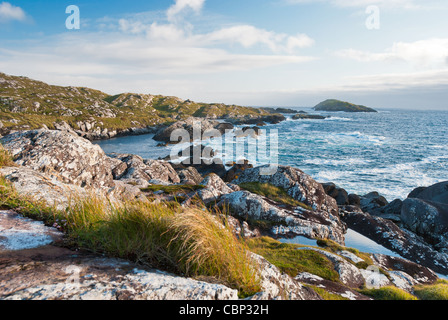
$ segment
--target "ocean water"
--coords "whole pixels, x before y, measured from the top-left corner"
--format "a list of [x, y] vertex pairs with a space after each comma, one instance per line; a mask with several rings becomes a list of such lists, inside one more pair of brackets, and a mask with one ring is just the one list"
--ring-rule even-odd
[[[390, 201], [397, 198], [404, 199], [416, 187], [429, 185], [448, 180], [448, 111], [425, 111], [389, 110], [376, 113], [316, 113], [309, 109], [299, 108], [314, 114], [330, 115], [332, 117], [324, 120], [294, 120], [287, 115], [288, 120], [276, 125], [270, 125], [263, 127], [269, 135], [255, 139], [249, 139], [248, 146], [268, 140], [267, 145], [272, 148], [274, 144], [268, 133], [278, 130], [278, 164], [297, 167], [320, 182], [333, 182], [350, 192], [362, 195], [377, 190]], [[156, 147], [157, 143], [152, 139], [153, 135], [144, 136], [126, 137], [97, 142], [107, 153], [113, 152], [137, 154], [145, 158], [155, 159], [169, 155], [171, 149]], [[221, 141], [212, 140], [206, 143], [219, 149]], [[257, 165], [267, 162], [261, 155], [257, 160]], [[222, 157], [227, 161], [225, 149], [221, 148]], [[253, 153], [251, 147], [246, 147], [249, 154]]]

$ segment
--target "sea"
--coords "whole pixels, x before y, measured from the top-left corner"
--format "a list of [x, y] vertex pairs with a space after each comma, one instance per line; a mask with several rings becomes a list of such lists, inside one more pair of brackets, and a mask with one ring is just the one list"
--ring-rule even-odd
[[[267, 145], [268, 152], [253, 160], [255, 165], [278, 163], [299, 168], [319, 182], [332, 182], [351, 193], [363, 195], [376, 190], [390, 201], [397, 199], [405, 199], [412, 190], [418, 187], [432, 185], [439, 182], [448, 180], [448, 111], [381, 110], [377, 113], [348, 113], [340, 112], [334, 113], [316, 112], [308, 108], [296, 108], [312, 114], [330, 116], [324, 120], [309, 119], [301, 120], [293, 120], [291, 114], [286, 116], [287, 120], [275, 125], [271, 124], [262, 127], [264, 134], [258, 137], [246, 139], [246, 153], [231, 152], [229, 157], [228, 147], [223, 146], [223, 141], [235, 144], [233, 151], [238, 149], [237, 145], [240, 138], [235, 138], [235, 132], [229, 132], [226, 138], [209, 140], [204, 143], [215, 148], [226, 164], [229, 160], [251, 159], [258, 149], [250, 148], [256, 145]], [[160, 147], [152, 135], [122, 137], [96, 142], [107, 153], [125, 153], [136, 154], [148, 159], [157, 159], [165, 157], [173, 152], [172, 147]], [[179, 151], [187, 145], [174, 146]]]

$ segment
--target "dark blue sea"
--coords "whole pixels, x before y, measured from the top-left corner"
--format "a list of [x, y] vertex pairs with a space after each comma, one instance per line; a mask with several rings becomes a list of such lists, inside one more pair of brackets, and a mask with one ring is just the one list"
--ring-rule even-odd
[[[416, 187], [429, 185], [448, 180], [448, 111], [432, 111], [384, 110], [377, 113], [317, 113], [309, 109], [299, 108], [310, 113], [332, 116], [324, 120], [292, 120], [291, 116], [287, 115], [288, 120], [276, 125], [269, 125], [262, 128], [268, 131], [265, 139], [269, 139], [269, 131], [278, 130], [278, 164], [297, 167], [320, 182], [333, 182], [350, 192], [362, 195], [372, 191], [378, 191], [390, 201], [397, 198], [403, 199]], [[170, 154], [169, 148], [157, 147], [157, 142], [152, 139], [153, 135], [118, 138], [106, 141], [96, 142], [108, 153], [112, 152], [137, 154], [145, 158], [156, 159]], [[216, 141], [208, 141], [208, 145], [217, 146]], [[226, 150], [221, 150], [222, 155], [226, 156]], [[261, 164], [266, 161], [259, 159]]]

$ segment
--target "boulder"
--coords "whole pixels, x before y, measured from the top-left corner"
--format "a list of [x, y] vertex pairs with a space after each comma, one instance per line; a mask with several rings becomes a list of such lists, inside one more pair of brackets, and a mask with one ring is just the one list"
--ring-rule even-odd
[[425, 188], [418, 188], [411, 192], [410, 197], [403, 202], [401, 210], [401, 219], [403, 226], [423, 237], [428, 243], [432, 245], [438, 250], [442, 252], [448, 253], [448, 182], [442, 182]]
[[326, 194], [321, 184], [318, 183], [308, 175], [298, 169], [286, 166], [271, 167], [267, 165], [245, 170], [233, 183], [238, 184], [246, 182], [253, 182], [268, 183], [275, 186], [283, 188], [290, 196], [299, 201], [300, 201], [316, 210], [320, 210], [328, 213], [328, 217], [338, 220], [338, 207], [336, 201], [331, 197]]
[[348, 197], [349, 205], [356, 206], [360, 207], [361, 200], [360, 196], [355, 194], [349, 194]]
[[333, 183], [323, 183], [322, 185], [327, 195], [328, 195], [335, 199], [338, 205], [350, 205], [349, 196], [346, 190], [337, 186]]
[[252, 163], [251, 165], [248, 160], [244, 160], [244, 162], [242, 163], [235, 163], [230, 170], [228, 170], [224, 178], [224, 181], [229, 182], [231, 182], [236, 179], [240, 176], [242, 172], [248, 169], [252, 169], [253, 167]]
[[62, 131], [40, 130], [31, 130], [33, 131], [16, 132], [2, 138], [0, 141], [7, 150], [13, 155], [15, 162], [19, 165], [24, 166], [39, 172], [44, 173], [49, 177], [54, 178], [63, 182], [89, 188], [113, 187], [113, 177], [111, 168], [106, 155], [100, 147], [89, 142], [89, 141], [69, 132]]
[[382, 196], [377, 192], [372, 192], [370, 193], [360, 197], [360, 205], [361, 209], [365, 212], [369, 212], [370, 213], [388, 205], [388, 202], [386, 198]]
[[448, 205], [437, 202], [433, 202], [428, 200], [423, 200], [416, 198], [408, 198], [403, 203], [401, 214], [401, 221], [405, 227], [426, 239], [428, 243], [432, 245], [439, 250], [448, 253]]
[[203, 180], [203, 178], [199, 173], [194, 167], [188, 167], [177, 172], [180, 179], [180, 183], [183, 184], [195, 185], [200, 184]]
[[[191, 117], [185, 120], [176, 122], [169, 126], [161, 129], [154, 135], [154, 140], [173, 143], [178, 143], [178, 140], [172, 142], [172, 134], [177, 130], [181, 129], [187, 131], [189, 135], [189, 141], [197, 140], [202, 140], [204, 133], [208, 131], [209, 132], [219, 125], [218, 121], [211, 121], [201, 118]], [[186, 142], [185, 140], [181, 142]]]
[[139, 156], [127, 154], [109, 154], [110, 159], [108, 160], [111, 166], [114, 177], [118, 180], [143, 187], [147, 187], [150, 181], [156, 180], [162, 182], [162, 184], [173, 184], [180, 183], [180, 178], [169, 162], [158, 160], [146, 160]]

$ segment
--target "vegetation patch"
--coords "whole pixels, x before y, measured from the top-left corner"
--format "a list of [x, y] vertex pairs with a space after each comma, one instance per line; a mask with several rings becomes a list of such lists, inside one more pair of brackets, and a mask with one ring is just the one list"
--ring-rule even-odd
[[164, 193], [168, 194], [183, 193], [187, 193], [205, 188], [203, 185], [171, 185], [167, 186], [161, 185], [152, 185], [145, 188], [141, 189], [142, 192], [156, 192], [161, 191]]
[[295, 207], [299, 206], [305, 209], [312, 211], [313, 209], [305, 204], [291, 197], [283, 188], [272, 185], [268, 183], [252, 182], [243, 183], [239, 184], [241, 188], [253, 193], [263, 196], [279, 203]]
[[440, 280], [435, 283], [436, 284], [430, 285], [423, 285], [415, 286], [414, 289], [414, 294], [421, 300], [429, 300], [433, 301], [438, 300], [448, 300], [448, 282], [445, 280]]
[[264, 257], [271, 263], [278, 267], [282, 271], [295, 278], [299, 273], [306, 272], [319, 276], [330, 281], [339, 282], [339, 276], [330, 260], [320, 253], [310, 250], [297, 250], [302, 246], [291, 244], [285, 244], [268, 237], [263, 237], [246, 240], [246, 243], [251, 251]]
[[323, 248], [328, 251], [332, 252], [336, 254], [341, 251], [347, 251], [354, 254], [358, 257], [364, 260], [364, 262], [360, 262], [356, 265], [358, 268], [365, 269], [369, 266], [374, 264], [369, 254], [361, 252], [357, 249], [344, 247], [340, 245], [334, 241], [327, 239], [321, 239], [316, 241], [318, 246]]
[[365, 289], [359, 290], [359, 292], [367, 296], [369, 296], [377, 300], [418, 300], [416, 297], [409, 293], [401, 289], [392, 286], [389, 286], [378, 289]]
[[351, 300], [340, 295], [334, 294], [327, 291], [323, 288], [322, 288], [315, 286], [310, 285], [306, 285], [306, 286], [316, 292], [323, 300], [330, 301], [342, 301]]
[[9, 151], [5, 149], [4, 148], [2, 144], [0, 144], [0, 168], [3, 167], [7, 167], [16, 166], [16, 165], [13, 160], [13, 158]]

